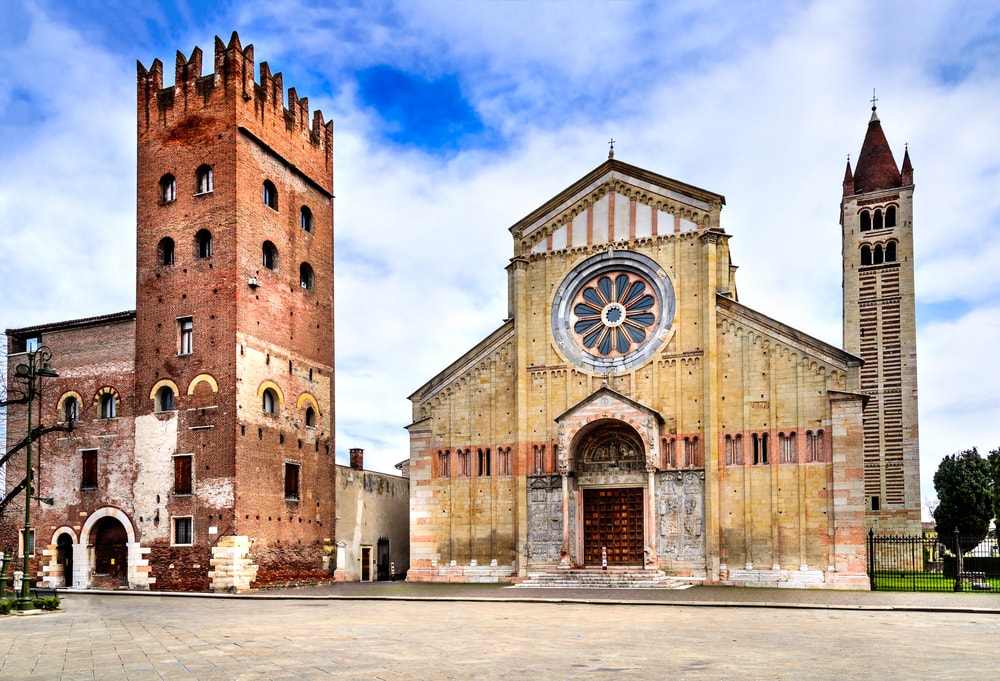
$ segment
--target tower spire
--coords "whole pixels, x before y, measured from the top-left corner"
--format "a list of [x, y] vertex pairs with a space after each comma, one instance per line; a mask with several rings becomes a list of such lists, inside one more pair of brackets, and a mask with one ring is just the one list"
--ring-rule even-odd
[[854, 193], [859, 194], [902, 186], [902, 179], [876, 112], [876, 104], [878, 100], [873, 91], [872, 104], [872, 114], [854, 174]]

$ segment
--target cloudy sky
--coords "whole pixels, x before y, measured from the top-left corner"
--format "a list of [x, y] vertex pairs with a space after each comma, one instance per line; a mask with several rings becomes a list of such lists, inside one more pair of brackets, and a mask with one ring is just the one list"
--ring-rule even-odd
[[298, 0], [172, 1], [6, 0], [0, 3], [0, 324], [7, 329], [134, 308], [135, 63], [162, 59], [169, 85], [176, 51], [203, 47], [207, 74], [214, 37], [238, 30], [243, 43], [335, 124], [338, 455], [345, 462], [348, 447], [364, 447], [368, 467], [388, 471], [408, 454], [409, 394], [500, 324], [507, 311], [505, 265], [513, 250], [507, 227], [603, 161], [613, 137], [617, 159], [726, 195], [723, 227], [730, 233], [742, 302], [840, 347], [841, 341], [839, 202], [846, 157], [856, 158], [866, 130], [874, 87], [884, 130], [899, 162], [908, 143], [915, 171], [915, 230], [923, 496], [933, 496], [932, 476], [942, 455], [977, 445], [983, 451], [1000, 446], [1000, 199], [1000, 14], [996, 2], [929, 2], [846, 0], [730, 2], [705, 0], [569, 2], [411, 0], [358, 3]]

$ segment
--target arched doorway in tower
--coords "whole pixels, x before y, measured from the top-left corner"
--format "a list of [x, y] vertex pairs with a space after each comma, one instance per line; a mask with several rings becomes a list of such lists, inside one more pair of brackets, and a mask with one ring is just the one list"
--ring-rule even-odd
[[645, 450], [638, 434], [629, 424], [613, 419], [602, 419], [581, 430], [574, 446], [583, 504], [583, 563], [588, 566], [601, 566], [606, 555], [608, 565], [631, 566], [643, 565], [645, 501]]
[[64, 532], [57, 537], [57, 564], [61, 567], [64, 580], [63, 586], [68, 587], [73, 587], [73, 537], [68, 533]]
[[127, 545], [128, 539], [126, 529], [118, 519], [110, 516], [100, 519], [96, 524], [92, 532], [94, 549], [94, 585], [100, 587], [115, 588], [128, 585]]

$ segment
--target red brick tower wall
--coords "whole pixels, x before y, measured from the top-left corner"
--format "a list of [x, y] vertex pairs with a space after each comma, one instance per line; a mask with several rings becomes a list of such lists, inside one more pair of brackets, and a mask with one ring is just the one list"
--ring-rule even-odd
[[[290, 89], [284, 106], [281, 76], [261, 63], [259, 83], [254, 80], [253, 46], [243, 48], [235, 32], [228, 45], [215, 38], [215, 72], [202, 77], [202, 52], [196, 48], [189, 59], [178, 52], [174, 87], [163, 88], [159, 59], [148, 70], [138, 65], [137, 309], [135, 398], [138, 414], [162, 421], [177, 418], [175, 454], [193, 454], [193, 494], [163, 496], [166, 513], [194, 517], [193, 545], [181, 548], [167, 536], [157, 539], [151, 553], [152, 565], [169, 559], [181, 585], [158, 573], [157, 588], [206, 586], [211, 547], [222, 535], [248, 535], [253, 541], [253, 556], [259, 567], [256, 584], [294, 579], [318, 572], [334, 533], [332, 124], [316, 111], [310, 125], [307, 102]], [[151, 392], [163, 378], [176, 383], [175, 415], [158, 413]], [[192, 352], [181, 352], [179, 319], [192, 319]], [[142, 444], [140, 433], [155, 429], [137, 425], [137, 457], [173, 455]], [[174, 263], [160, 264], [159, 242], [166, 237], [174, 239]], [[197, 170], [206, 165], [212, 168], [212, 191], [197, 191]], [[160, 178], [169, 173], [176, 179], [176, 196], [164, 202]], [[268, 180], [277, 191], [277, 210], [263, 204], [263, 181]], [[211, 257], [198, 250], [197, 233], [204, 228], [212, 233]], [[263, 267], [262, 251], [265, 240], [277, 249], [276, 267]], [[298, 493], [288, 493], [285, 477], [288, 466], [298, 467]], [[274, 414], [263, 412], [262, 391], [269, 387], [277, 397]], [[300, 264], [308, 263], [314, 272], [311, 290], [300, 286]], [[302, 206], [312, 211], [311, 232], [299, 226]], [[307, 424], [306, 409], [314, 405], [314, 422]], [[183, 563], [190, 577], [181, 577]]]

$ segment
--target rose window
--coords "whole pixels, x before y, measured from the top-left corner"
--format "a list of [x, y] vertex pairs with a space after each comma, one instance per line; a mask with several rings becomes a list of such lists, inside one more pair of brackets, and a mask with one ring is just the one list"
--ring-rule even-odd
[[625, 356], [644, 343], [652, 332], [660, 310], [656, 299], [644, 278], [633, 272], [620, 271], [601, 274], [592, 279], [579, 288], [572, 305], [572, 329], [578, 343], [589, 352], [600, 357], [611, 358]]
[[626, 371], [649, 361], [667, 338], [674, 319], [675, 299], [670, 278], [658, 263], [646, 255], [629, 251], [609, 250], [587, 258], [575, 267], [555, 290], [551, 311], [552, 334], [557, 350], [567, 360], [584, 369], [600, 373]]

